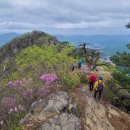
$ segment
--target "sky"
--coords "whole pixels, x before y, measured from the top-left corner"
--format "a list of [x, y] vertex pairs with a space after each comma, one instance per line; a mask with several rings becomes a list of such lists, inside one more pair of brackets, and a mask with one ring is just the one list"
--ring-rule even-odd
[[130, 0], [0, 0], [0, 33], [8, 33], [13, 32], [20, 33], [29, 32], [34, 30], [38, 30], [46, 32], [51, 34], [70, 35], [75, 35], [79, 34], [82, 35], [104, 34], [108, 35], [119, 34], [130, 34], [130, 30], [125, 27], [125, 26], [129, 21], [130, 23]]

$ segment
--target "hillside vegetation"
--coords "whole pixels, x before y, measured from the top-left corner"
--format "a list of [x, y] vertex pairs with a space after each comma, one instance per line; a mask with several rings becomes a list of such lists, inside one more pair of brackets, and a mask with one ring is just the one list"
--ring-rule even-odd
[[[77, 128], [72, 127], [79, 130], [81, 125], [76, 125], [75, 120], [71, 121], [71, 116], [80, 123], [79, 119], [83, 118], [84, 112], [88, 113], [87, 109], [90, 109], [91, 105], [86, 108], [86, 103], [81, 105], [80, 102], [75, 104], [77, 98], [70, 95], [76, 94], [76, 90], [82, 92], [81, 86], [83, 85], [87, 86], [86, 74], [87, 74], [93, 69], [98, 69], [98, 75], [104, 76], [106, 83], [106, 87], [104, 91], [104, 99], [113, 103], [119, 95], [114, 95], [114, 89], [112, 88], [117, 88], [117, 84], [120, 85], [129, 93], [127, 86], [123, 86], [120, 83], [120, 76], [117, 72], [117, 68], [107, 63], [100, 61], [100, 51], [91, 49], [83, 47], [84, 48], [76, 48], [76, 49], [67, 42], [60, 42], [54, 37], [50, 35], [43, 32], [33, 31], [32, 33], [28, 33], [21, 36], [17, 37], [5, 45], [0, 48], [0, 103], [2, 107], [0, 107], [0, 128], [3, 130], [21, 130], [21, 125], [19, 125], [19, 120], [23, 127], [25, 123], [28, 128], [29, 123], [35, 127], [41, 125], [37, 122], [43, 123], [46, 119], [46, 117], [45, 118], [39, 114], [41, 112], [42, 114], [50, 118], [56, 115], [59, 116], [53, 119], [62, 118], [67, 120], [77, 126]], [[117, 106], [124, 109], [124, 111], [129, 112], [129, 100], [125, 98], [125, 103], [123, 104], [124, 100], [121, 100], [121, 106]], [[91, 94], [86, 101], [90, 104], [92, 100], [95, 105], [94, 110], [96, 105], [98, 105], [105, 111], [109, 112], [110, 110], [105, 109], [105, 107], [99, 104], [93, 100]], [[81, 58], [84, 64], [79, 70], [77, 64]], [[106, 121], [106, 124], [109, 123], [109, 127], [114, 129], [114, 128], [109, 121]], [[128, 81], [129, 85], [128, 75], [123, 76], [123, 78]], [[104, 65], [107, 67], [107, 71], [103, 71], [106, 67], [96, 67]], [[128, 117], [124, 114], [123, 120], [127, 120]], [[103, 115], [103, 119], [109, 120], [104, 117], [107, 115]], [[89, 120], [86, 115], [84, 119]], [[102, 113], [99, 117], [102, 118]], [[47, 109], [42, 111], [43, 108]], [[113, 111], [116, 111], [115, 107]], [[129, 121], [125, 123], [129, 124]], [[102, 127], [100, 128], [106, 127], [106, 125]], [[22, 122], [20, 120], [23, 118]], [[112, 73], [113, 79], [111, 76]], [[59, 122], [62, 124], [62, 121]], [[124, 96], [120, 96], [121, 98]], [[54, 123], [50, 121], [50, 123]], [[95, 128], [92, 130], [96, 130]], [[110, 104], [107, 105], [110, 106]], [[63, 113], [66, 112], [66, 114]], [[68, 126], [65, 127], [68, 128]], [[88, 126], [85, 127], [88, 128]]]
[[[76, 73], [70, 73], [73, 64], [77, 64], [77, 60], [73, 57], [68, 55], [70, 51], [72, 51], [73, 47], [69, 45], [65, 42], [59, 44], [59, 42], [53, 37], [45, 33], [41, 32], [32, 32], [19, 37], [14, 39], [9, 43], [1, 48], [2, 52], [1, 53], [2, 61], [0, 65], [1, 69], [0, 88], [0, 101], [3, 107], [0, 107], [0, 118], [4, 123], [2, 129], [9, 129], [13, 130], [17, 127], [19, 119], [28, 111], [31, 103], [37, 99], [41, 97], [45, 97], [49, 94], [56, 91], [61, 90], [68, 91], [80, 85], [80, 76]], [[18, 50], [14, 53], [15, 48]]]

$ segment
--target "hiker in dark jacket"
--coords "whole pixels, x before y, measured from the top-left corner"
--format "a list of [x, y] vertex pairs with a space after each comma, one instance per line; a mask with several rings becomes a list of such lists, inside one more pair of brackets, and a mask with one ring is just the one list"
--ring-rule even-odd
[[95, 93], [94, 91], [94, 96], [95, 100], [96, 98], [97, 93], [99, 93], [98, 98], [99, 101], [100, 99], [103, 91], [104, 85], [103, 78], [102, 77], [98, 77], [100, 78], [95, 82], [94, 87]]

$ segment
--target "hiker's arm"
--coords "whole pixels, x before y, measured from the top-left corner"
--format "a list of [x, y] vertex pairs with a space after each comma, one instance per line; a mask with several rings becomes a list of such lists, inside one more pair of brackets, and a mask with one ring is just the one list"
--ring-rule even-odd
[[97, 90], [98, 85], [98, 81], [97, 80], [94, 84], [94, 90]]
[[103, 87], [105, 87], [105, 83], [103, 81]]

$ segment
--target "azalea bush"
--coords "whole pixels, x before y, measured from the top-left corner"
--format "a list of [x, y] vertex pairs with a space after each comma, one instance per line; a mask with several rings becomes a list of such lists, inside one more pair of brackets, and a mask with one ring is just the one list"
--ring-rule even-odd
[[25, 78], [11, 81], [7, 82], [6, 87], [1, 94], [1, 96], [0, 103], [2, 107], [0, 107], [0, 122], [1, 126], [0, 127], [4, 129], [12, 128], [12, 129], [17, 126], [19, 121], [28, 111], [32, 102], [33, 102], [38, 99], [37, 98], [41, 97], [45, 97], [52, 92], [58, 90], [61, 85], [60, 84], [58, 76], [55, 74], [42, 74], [37, 82], [39, 82], [39, 84], [33, 84], [36, 82], [32, 80], [32, 78], [27, 79]]
[[33, 92], [31, 88], [29, 88], [30, 84], [32, 81], [32, 79], [21, 79], [23, 80], [9, 81], [5, 86], [5, 87], [0, 94], [1, 94], [1, 96], [0, 103], [2, 107], [0, 107], [0, 125], [1, 129], [8, 129], [12, 130], [17, 127], [18, 127], [18, 123], [21, 118], [26, 114], [32, 101], [34, 101], [33, 94]]
[[18, 125], [19, 120], [27, 113], [32, 102], [33, 102], [39, 98], [45, 98], [49, 94], [56, 91], [62, 90], [69, 91], [75, 88], [80, 86], [80, 76], [76, 71], [72, 71], [72, 65], [77, 63], [77, 60], [75, 59], [71, 56], [69, 54], [73, 47], [69, 46], [68, 45], [59, 49], [59, 47], [57, 46], [51, 46], [45, 45], [44, 47], [32, 46], [27, 48], [23, 50], [16, 56], [15, 61], [17, 69], [17, 71], [13, 73], [10, 73], [8, 80], [3, 79], [0, 85], [0, 97], [0, 103], [3, 107], [0, 107], [0, 127], [4, 129], [10, 129], [14, 130]]
[[35, 96], [34, 90], [36, 89], [30, 85], [33, 85], [31, 83], [32, 79], [28, 79], [28, 80], [24, 78], [25, 79], [13, 81], [9, 81], [7, 85], [9, 86], [6, 86], [10, 89], [12, 89], [15, 94], [16, 92], [16, 96], [19, 100], [19, 101], [24, 103], [25, 105], [26, 103], [30, 105], [30, 104], [32, 101], [30, 100], [34, 100]]
[[0, 128], [4, 130], [7, 129], [13, 130], [15, 128], [13, 127], [18, 128], [18, 124], [19, 120], [23, 117], [26, 112], [26, 109], [21, 105], [19, 104], [18, 106], [18, 102], [15, 96], [14, 98], [13, 96], [11, 97], [6, 96], [4, 97], [0, 100], [0, 103], [2, 107], [0, 107]]
[[44, 81], [43, 82], [42, 88], [41, 86], [38, 90], [38, 95], [41, 96], [46, 96], [51, 93], [51, 92], [56, 91], [58, 90], [60, 86], [59, 79], [56, 74], [42, 74], [44, 75], [40, 76], [40, 80]]

